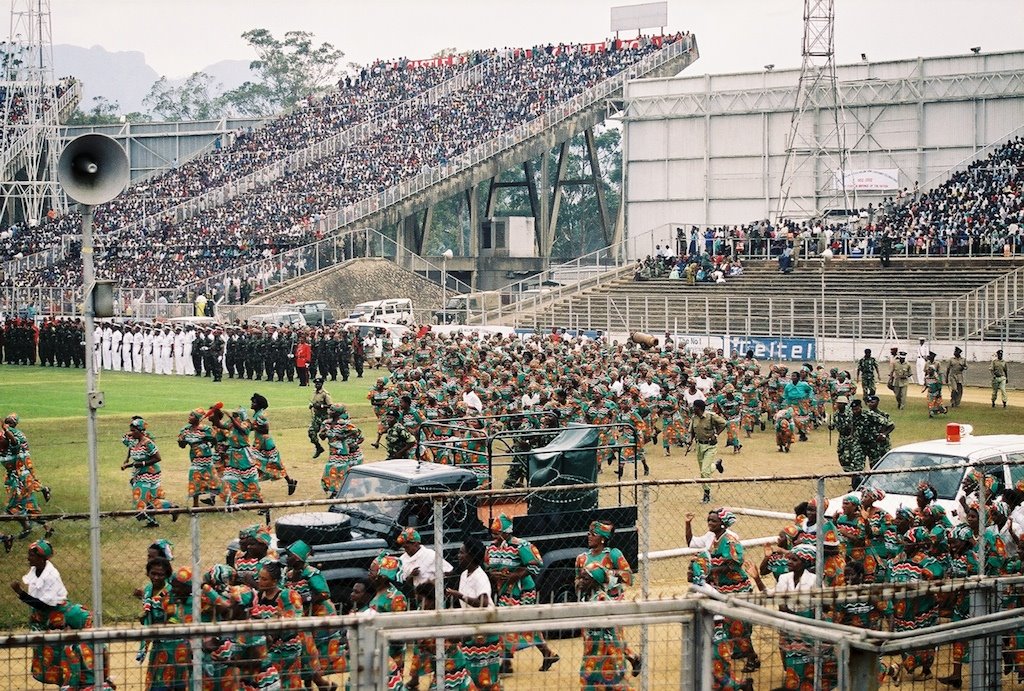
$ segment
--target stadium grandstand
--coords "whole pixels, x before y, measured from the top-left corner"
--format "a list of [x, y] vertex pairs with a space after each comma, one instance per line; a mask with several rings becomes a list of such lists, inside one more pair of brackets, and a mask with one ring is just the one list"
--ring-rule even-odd
[[[690, 39], [685, 33], [641, 40], [540, 46], [533, 48], [479, 51], [453, 61], [378, 61], [353, 78], [345, 78], [329, 96], [309, 102], [259, 129], [243, 133], [227, 146], [131, 188], [115, 201], [96, 209], [98, 275], [138, 287], [181, 286], [315, 240], [324, 232], [318, 222], [326, 213], [385, 198], [388, 191], [428, 169], [451, 170], [477, 145], [504, 136], [658, 52]], [[338, 152], [317, 158], [304, 168], [292, 168], [235, 197], [232, 181], [256, 174], [301, 148], [310, 148], [362, 123], [364, 139], [350, 142]], [[37, 228], [15, 227], [1, 247], [3, 260], [28, 250], [41, 250], [76, 232], [79, 218], [73, 214], [50, 220]], [[73, 254], [62, 260], [5, 279], [21, 286], [64, 286], [78, 283], [81, 264]], [[148, 224], [137, 222], [142, 206], [157, 198], [161, 212], [221, 189], [224, 202], [183, 218], [149, 209], [154, 221]], [[460, 74], [472, 72], [470, 79], [459, 79]]]

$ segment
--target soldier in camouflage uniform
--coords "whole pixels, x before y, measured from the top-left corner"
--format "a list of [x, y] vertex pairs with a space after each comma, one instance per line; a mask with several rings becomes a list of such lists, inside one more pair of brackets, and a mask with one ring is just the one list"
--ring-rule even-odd
[[908, 384], [913, 376], [913, 369], [910, 364], [906, 362], [907, 353], [904, 351], [900, 351], [889, 375], [889, 381], [895, 396], [898, 409], [904, 409], [906, 404], [906, 400]]
[[319, 351], [317, 358], [318, 364], [319, 376], [326, 380], [329, 375], [332, 381], [336, 380], [337, 370], [337, 354], [334, 343], [333, 331], [324, 331], [317, 340]]
[[966, 359], [962, 357], [962, 349], [955, 346], [953, 356], [946, 364], [946, 381], [950, 391], [951, 403], [951, 407], [960, 407], [963, 393], [964, 377], [964, 373], [968, 368]]
[[364, 369], [365, 356], [364, 343], [357, 328], [352, 335], [352, 354], [353, 366], [356, 372], [358, 378], [362, 378]]
[[878, 365], [876, 359], [872, 357], [872, 353], [871, 349], [864, 349], [864, 357], [857, 361], [857, 379], [861, 382], [863, 392], [865, 396], [874, 395], [876, 392], [876, 382], [880, 375]]
[[248, 350], [247, 354], [249, 371], [248, 378], [258, 380], [262, 380], [264, 372], [264, 366], [266, 358], [264, 353], [265, 347], [265, 338], [263, 333], [256, 327], [252, 327], [248, 344]]
[[315, 449], [314, 459], [319, 457], [325, 450], [320, 441], [319, 435], [322, 424], [328, 417], [332, 403], [329, 393], [323, 389], [324, 379], [321, 375], [313, 378], [315, 390], [309, 405], [311, 412], [311, 419], [308, 431], [308, 436]]
[[858, 433], [859, 442], [867, 464], [873, 468], [878, 462], [891, 448], [890, 434], [895, 427], [888, 414], [878, 410], [879, 397], [871, 396], [866, 399], [867, 409], [862, 412]]
[[399, 420], [399, 412], [395, 410], [389, 410], [385, 415], [385, 421], [388, 427], [385, 437], [385, 443], [388, 459], [405, 458], [411, 458], [416, 445], [416, 439], [412, 434]]
[[838, 433], [837, 448], [838, 461], [844, 472], [851, 473], [851, 489], [856, 489], [860, 482], [861, 477], [859, 473], [865, 469], [865, 459], [856, 428], [862, 423], [862, 402], [857, 398], [851, 405], [848, 397], [840, 394], [835, 401], [836, 409], [829, 424], [829, 429], [834, 430]]

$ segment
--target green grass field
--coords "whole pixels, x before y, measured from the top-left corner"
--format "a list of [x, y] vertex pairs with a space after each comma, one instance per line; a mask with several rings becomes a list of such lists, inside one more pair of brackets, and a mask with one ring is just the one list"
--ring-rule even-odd
[[[102, 510], [132, 509], [128, 471], [118, 470], [126, 452], [120, 441], [132, 414], [144, 415], [162, 453], [163, 485], [169, 500], [185, 503], [187, 455], [174, 441], [190, 409], [222, 401], [227, 407], [247, 406], [253, 391], [267, 396], [272, 431], [291, 475], [300, 481], [295, 499], [323, 497], [319, 484], [322, 462], [312, 460], [306, 429], [309, 421], [308, 400], [312, 390], [294, 384], [227, 380], [217, 384], [206, 378], [104, 373], [99, 388], [106, 393], [106, 406], [99, 414], [99, 445]], [[86, 512], [89, 506], [83, 371], [2, 366], [0, 370], [0, 413], [19, 412], [39, 478], [53, 489], [53, 499], [43, 510], [48, 514]], [[178, 564], [190, 563], [189, 518], [173, 523], [164, 518], [160, 529], [147, 530], [134, 519], [105, 519], [101, 528], [105, 622], [130, 622], [138, 615], [139, 605], [130, 592], [143, 583], [146, 548], [158, 536], [173, 540]], [[968, 390], [963, 407], [947, 418], [928, 420], [924, 398], [915, 392], [906, 411], [896, 411], [888, 391], [882, 391], [882, 408], [891, 412], [897, 424], [893, 444], [942, 437], [947, 420], [971, 423], [977, 435], [1024, 431], [1024, 418], [1019, 407], [990, 409], [987, 390]], [[808, 443], [796, 444], [790, 454], [777, 453], [770, 430], [745, 441], [740, 455], [725, 454], [726, 478], [839, 472], [839, 467], [825, 429], [813, 433]], [[86, 521], [56, 520], [54, 563], [61, 571], [72, 600], [90, 603], [89, 539]], [[689, 510], [701, 514], [699, 486], [660, 486], [653, 490], [650, 545], [651, 550], [682, 546], [682, 516]], [[714, 489], [714, 503], [789, 511], [796, 502], [813, 496], [814, 481], [764, 481], [723, 484]], [[207, 515], [200, 520], [200, 554], [203, 569], [222, 560], [226, 543], [245, 525], [257, 521], [255, 514], [243, 513]], [[368, 370], [364, 379], [326, 384], [334, 399], [345, 403], [369, 442], [376, 436], [376, 423], [365, 394], [380, 372]], [[697, 473], [695, 460], [678, 449], [667, 459], [659, 448], [647, 447], [654, 480], [693, 478]], [[685, 560], [673, 559], [653, 563], [650, 576], [654, 592], [666, 594], [681, 592]], [[0, 628], [24, 627], [28, 612], [8, 588], [0, 588]], [[26, 571], [24, 539], [8, 554], [0, 553], [0, 580], [10, 583]], [[741, 518], [736, 528], [744, 538], [772, 534], [782, 526], [777, 520]], [[264, 495], [270, 502], [288, 499], [284, 482], [264, 484]], [[829, 482], [829, 495], [842, 493], [849, 486], [844, 479]], [[383, 459], [384, 453], [365, 445], [367, 462]], [[17, 524], [7, 523], [2, 529], [17, 531]], [[760, 560], [760, 550], [751, 550], [751, 558]], [[609, 482], [615, 478], [606, 472], [601, 478]], [[36, 527], [32, 539], [42, 534]]]

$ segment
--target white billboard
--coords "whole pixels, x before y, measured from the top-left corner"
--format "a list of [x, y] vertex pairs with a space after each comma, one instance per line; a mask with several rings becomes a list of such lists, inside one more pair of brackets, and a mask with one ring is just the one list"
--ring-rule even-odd
[[634, 5], [614, 7], [611, 8], [611, 31], [616, 32], [621, 31], [640, 30], [646, 28], [660, 28], [668, 25], [668, 2], [655, 2]]
[[[845, 181], [845, 189], [852, 191], [886, 191], [899, 189], [899, 169], [866, 169], [860, 170], [846, 171], [844, 175]], [[838, 172], [834, 179], [834, 189], [844, 189]]]

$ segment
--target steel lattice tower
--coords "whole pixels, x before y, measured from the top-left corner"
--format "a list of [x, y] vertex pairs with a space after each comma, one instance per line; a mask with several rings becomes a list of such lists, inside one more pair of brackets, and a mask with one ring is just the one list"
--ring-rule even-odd
[[56, 179], [57, 162], [60, 146], [57, 84], [53, 74], [53, 61], [50, 0], [12, 0], [10, 18], [10, 35], [2, 51], [5, 95], [3, 106], [3, 147], [0, 152], [3, 186], [1, 219], [7, 223], [20, 220], [38, 223], [51, 208], [65, 213], [67, 206]]
[[848, 158], [845, 136], [845, 125], [838, 88], [834, 52], [834, 0], [804, 0], [802, 56], [802, 65], [786, 148], [786, 157], [781, 178], [778, 213], [780, 219], [788, 214], [806, 217], [815, 216], [841, 201], [844, 208], [849, 208], [849, 195], [843, 173], [847, 170]]

